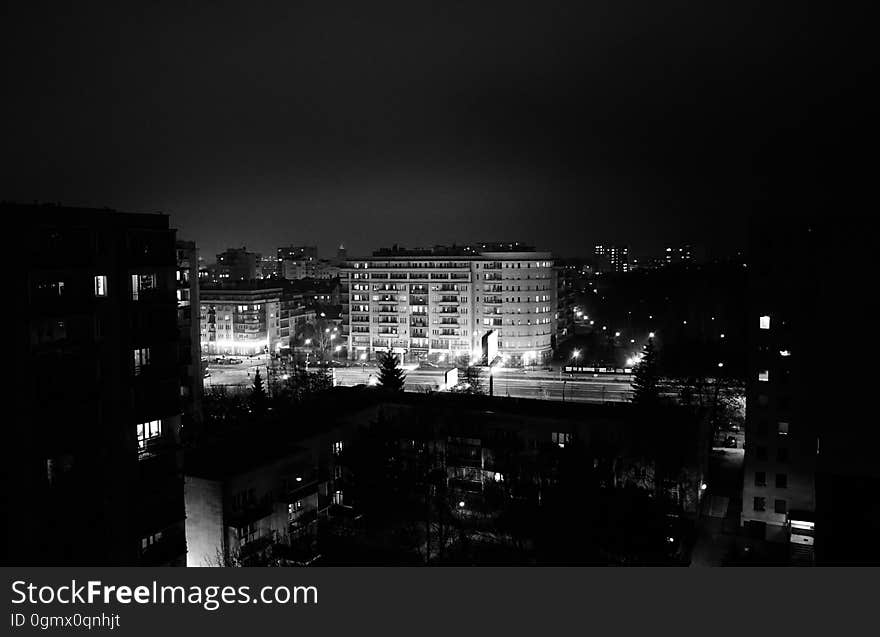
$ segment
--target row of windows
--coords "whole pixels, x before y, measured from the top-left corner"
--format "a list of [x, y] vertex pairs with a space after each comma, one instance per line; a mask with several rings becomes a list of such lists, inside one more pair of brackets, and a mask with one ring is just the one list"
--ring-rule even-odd
[[[753, 510], [757, 512], [764, 512], [766, 509], [766, 498], [762, 496], [757, 496], [753, 498]], [[774, 504], [774, 511], [778, 514], [787, 514], [787, 502], [783, 499], [775, 499]]]
[[[767, 479], [766, 472], [760, 471], [754, 474], [755, 487], [767, 487]], [[775, 487], [779, 489], [788, 488], [787, 479], [787, 474], [779, 473], [775, 477]]]

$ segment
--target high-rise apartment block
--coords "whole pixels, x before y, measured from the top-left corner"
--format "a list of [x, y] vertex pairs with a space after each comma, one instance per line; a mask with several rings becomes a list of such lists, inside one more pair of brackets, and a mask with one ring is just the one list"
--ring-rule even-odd
[[20, 331], [15, 343], [20, 381], [13, 394], [21, 404], [21, 419], [7, 431], [8, 475], [15, 477], [15, 487], [8, 490], [7, 506], [22, 523], [10, 525], [8, 541], [18, 559], [28, 563], [110, 565], [181, 565], [185, 563], [184, 511], [179, 439], [182, 412], [181, 369], [192, 365], [190, 348], [181, 348], [177, 296], [175, 238], [167, 216], [159, 214], [123, 214], [108, 210], [3, 204], [2, 217], [24, 224], [20, 262], [25, 275], [16, 278], [22, 314], [14, 321]]
[[377, 251], [372, 257], [350, 260], [340, 274], [344, 333], [349, 359], [371, 360], [380, 352], [392, 351], [403, 356], [405, 360], [451, 360], [464, 356], [476, 361], [482, 356], [481, 339], [489, 332], [497, 332], [499, 353], [513, 363], [533, 364], [548, 360], [552, 354], [552, 343], [555, 332], [556, 285], [551, 254], [516, 244], [481, 244], [476, 246], [409, 250], [396, 248]]

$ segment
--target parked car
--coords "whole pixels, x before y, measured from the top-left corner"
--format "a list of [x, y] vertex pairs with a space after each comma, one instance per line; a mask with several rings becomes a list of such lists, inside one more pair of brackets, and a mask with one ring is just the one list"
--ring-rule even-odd
[[729, 448], [738, 448], [738, 444], [735, 436], [726, 436], [724, 443], [724, 447]]

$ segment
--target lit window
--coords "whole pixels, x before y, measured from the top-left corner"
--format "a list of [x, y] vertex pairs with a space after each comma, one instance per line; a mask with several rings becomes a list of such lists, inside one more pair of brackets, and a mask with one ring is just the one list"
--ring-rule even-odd
[[156, 274], [133, 274], [131, 277], [131, 288], [132, 300], [138, 300], [141, 292], [151, 290], [156, 288]]
[[143, 367], [149, 365], [150, 361], [150, 348], [139, 348], [134, 350], [133, 351], [133, 361], [134, 365], [133, 369], [135, 376], [141, 373]]
[[336, 490], [333, 495], [333, 504], [337, 505], [342, 506], [344, 501], [343, 498], [343, 490]]
[[94, 277], [94, 293], [96, 297], [107, 297], [107, 275], [98, 275]]
[[790, 350], [780, 350], [779, 352], [780, 356], [785, 357], [789, 357], [791, 354]]
[[162, 427], [161, 420], [154, 420], [145, 423], [137, 424], [136, 431], [139, 451], [145, 451], [148, 443], [162, 436]]
[[342, 453], [343, 449], [343, 441], [337, 441], [332, 444], [332, 453], [335, 455], [339, 455]]
[[789, 422], [777, 422], [777, 431], [778, 435], [788, 435], [789, 431]]
[[760, 317], [760, 329], [765, 330], [770, 330], [770, 315], [764, 315]]
[[566, 444], [571, 441], [571, 433], [566, 433], [552, 432], [552, 442], [557, 445], [561, 448], [564, 448]]
[[769, 381], [769, 371], [767, 370], [761, 370], [758, 374], [758, 380], [762, 382], [766, 382]]

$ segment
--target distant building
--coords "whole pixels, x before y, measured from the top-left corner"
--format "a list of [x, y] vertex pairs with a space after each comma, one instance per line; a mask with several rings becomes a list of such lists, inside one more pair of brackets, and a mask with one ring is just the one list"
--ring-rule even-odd
[[341, 283], [344, 336], [349, 358], [372, 359], [380, 352], [391, 351], [401, 354], [408, 360], [452, 360], [459, 357], [480, 358], [482, 336], [492, 330], [498, 332], [498, 352], [514, 364], [536, 364], [551, 358], [557, 307], [552, 255], [523, 245], [510, 243], [409, 250], [396, 247], [377, 251], [372, 257], [350, 260], [341, 273]]
[[[186, 553], [179, 439], [182, 377], [193, 365], [191, 348], [181, 344], [181, 333], [191, 334], [180, 317], [178, 304], [193, 287], [176, 286], [175, 230], [171, 229], [166, 214], [125, 214], [108, 210], [2, 204], [3, 217], [25, 225], [20, 239], [24, 276], [16, 278], [18, 306], [24, 309], [15, 339], [19, 379], [13, 394], [26, 418], [7, 430], [8, 474], [14, 481], [7, 490], [7, 508], [18, 520], [7, 528], [11, 562], [19, 559], [30, 564], [147, 565], [184, 565]], [[195, 268], [194, 251], [186, 249], [188, 264]]]
[[597, 259], [597, 268], [599, 271], [619, 273], [629, 271], [629, 246], [610, 246], [601, 244], [594, 247], [594, 254]]
[[296, 261], [305, 259], [306, 260], [310, 259], [316, 262], [319, 257], [317, 245], [289, 245], [277, 248], [276, 255], [277, 262], [281, 262], [285, 260]]
[[338, 264], [328, 260], [318, 260], [309, 257], [295, 260], [289, 259], [285, 259], [280, 263], [281, 271], [281, 277], [288, 280], [313, 279], [331, 279], [339, 277], [340, 268]]
[[297, 344], [307, 325], [314, 322], [316, 318], [316, 311], [313, 304], [307, 300], [305, 294], [286, 291], [282, 294], [281, 306], [280, 339], [283, 347], [291, 347]]
[[557, 262], [553, 267], [556, 280], [556, 298], [557, 302], [556, 317], [556, 328], [554, 348], [569, 338], [574, 335], [575, 304], [577, 284], [580, 274], [580, 269], [576, 263]]
[[222, 281], [250, 281], [258, 278], [257, 273], [257, 266], [259, 255], [255, 253], [247, 251], [245, 247], [240, 248], [229, 248], [223, 253], [217, 255], [217, 277]]
[[263, 279], [278, 278], [279, 276], [277, 259], [273, 256], [262, 256], [261, 254], [257, 260], [257, 265], [256, 278]]
[[183, 410], [183, 426], [200, 428], [202, 423], [203, 372], [201, 362], [200, 331], [200, 306], [198, 268], [198, 252], [194, 242], [178, 240], [176, 244], [177, 260], [176, 285], [177, 303], [177, 320], [179, 331], [180, 391]]
[[250, 285], [240, 285], [234, 288], [205, 288], [201, 290], [200, 305], [201, 347], [203, 352], [210, 354], [250, 355], [275, 352], [283, 346], [281, 335], [281, 308], [282, 288], [262, 288]]
[[666, 247], [662, 256], [660, 257], [662, 265], [668, 266], [673, 265], [685, 265], [693, 263], [693, 251], [689, 244], [672, 247]]

